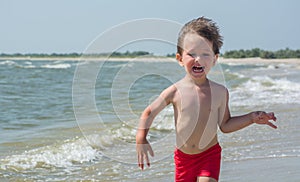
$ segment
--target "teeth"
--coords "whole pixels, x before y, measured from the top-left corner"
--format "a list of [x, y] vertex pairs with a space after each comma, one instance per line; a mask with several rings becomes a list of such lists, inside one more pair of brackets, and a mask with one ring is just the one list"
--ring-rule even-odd
[[206, 67], [202, 66], [194, 66], [193, 69], [204, 69]]
[[196, 72], [203, 72], [205, 68], [204, 66], [193, 66], [193, 70]]

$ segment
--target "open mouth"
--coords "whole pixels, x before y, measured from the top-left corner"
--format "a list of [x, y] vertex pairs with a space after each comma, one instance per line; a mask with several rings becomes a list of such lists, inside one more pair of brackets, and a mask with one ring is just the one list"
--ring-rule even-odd
[[193, 72], [200, 73], [204, 72], [205, 67], [203, 66], [193, 66], [192, 68]]

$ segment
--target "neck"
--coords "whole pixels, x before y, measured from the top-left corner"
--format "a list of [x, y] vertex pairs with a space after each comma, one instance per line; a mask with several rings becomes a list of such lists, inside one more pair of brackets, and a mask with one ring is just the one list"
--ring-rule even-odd
[[191, 76], [187, 74], [185, 77], [185, 79], [189, 82], [194, 84], [200, 87], [207, 85], [209, 80], [208, 80], [206, 76], [204, 77], [198, 78], [200, 79], [195, 79], [191, 78]]

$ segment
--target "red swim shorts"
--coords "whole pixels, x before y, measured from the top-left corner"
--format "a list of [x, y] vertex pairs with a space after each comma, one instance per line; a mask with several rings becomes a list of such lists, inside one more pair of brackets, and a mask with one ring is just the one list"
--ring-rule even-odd
[[175, 167], [175, 178], [176, 182], [192, 182], [197, 181], [197, 177], [201, 176], [210, 177], [215, 179], [218, 181], [219, 177], [221, 160], [221, 153], [222, 149], [218, 143], [210, 148], [198, 154], [187, 154], [183, 152], [176, 148], [174, 153]]

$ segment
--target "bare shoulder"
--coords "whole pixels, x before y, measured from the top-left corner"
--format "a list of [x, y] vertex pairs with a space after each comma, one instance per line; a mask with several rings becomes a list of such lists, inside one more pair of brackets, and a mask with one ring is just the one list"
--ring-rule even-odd
[[170, 86], [164, 90], [162, 92], [160, 95], [162, 97], [169, 103], [172, 102], [174, 97], [175, 97], [177, 90], [176, 86], [174, 85], [172, 85]]
[[211, 87], [214, 89], [217, 89], [218, 91], [222, 91], [225, 92], [223, 91], [227, 92], [227, 88], [223, 85], [210, 80], [209, 82]]
[[228, 89], [223, 85], [210, 80], [210, 86], [212, 90], [214, 93], [219, 95], [223, 97], [223, 96], [227, 96], [228, 94]]

